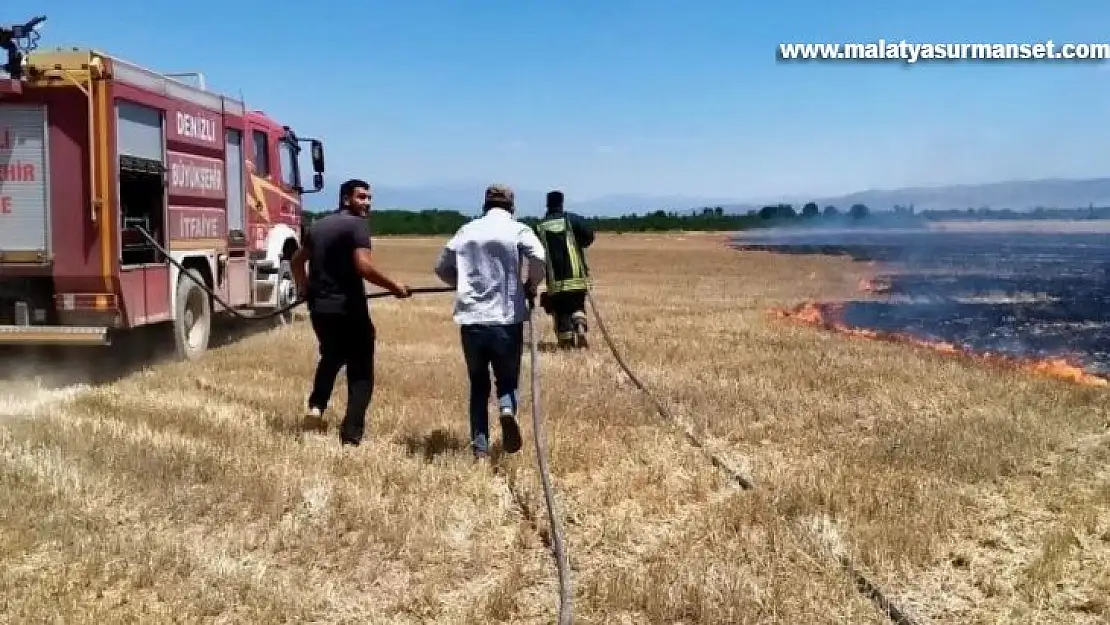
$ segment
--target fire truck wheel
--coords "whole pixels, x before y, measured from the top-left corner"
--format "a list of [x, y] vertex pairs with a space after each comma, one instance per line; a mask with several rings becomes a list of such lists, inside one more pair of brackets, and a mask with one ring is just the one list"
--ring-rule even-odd
[[[212, 314], [210, 297], [208, 293], [186, 275], [179, 275], [177, 286], [177, 295], [174, 328], [176, 354], [180, 360], [196, 360], [206, 351], [210, 335]], [[203, 277], [194, 269], [187, 272], [203, 284]]]
[[[292, 273], [290, 261], [281, 261], [280, 270], [278, 275], [277, 294], [277, 307], [280, 308], [290, 305], [296, 298], [296, 289]], [[295, 310], [291, 310], [274, 317], [275, 324], [280, 325], [287, 325], [292, 323], [295, 319]]]

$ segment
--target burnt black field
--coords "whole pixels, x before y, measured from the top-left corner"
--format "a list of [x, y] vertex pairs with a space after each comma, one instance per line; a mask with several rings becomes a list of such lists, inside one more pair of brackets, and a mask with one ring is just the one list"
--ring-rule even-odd
[[1091, 373], [1110, 374], [1110, 234], [1092, 233], [939, 232], [926, 230], [862, 231], [762, 232], [735, 238], [733, 247], [789, 254], [846, 255], [861, 261], [878, 261], [877, 273], [891, 287], [874, 301], [854, 300], [846, 303], [842, 321], [850, 326], [906, 334], [923, 339], [944, 341], [978, 352], [1037, 358], [1065, 356]]

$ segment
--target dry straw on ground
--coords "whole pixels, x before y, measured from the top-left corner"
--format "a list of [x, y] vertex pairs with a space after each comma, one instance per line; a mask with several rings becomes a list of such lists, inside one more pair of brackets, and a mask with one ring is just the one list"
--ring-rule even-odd
[[[739, 491], [656, 415], [624, 378], [599, 340], [588, 354], [542, 354], [543, 410], [573, 569], [577, 623], [881, 623], [885, 620], [801, 531], [816, 527], [925, 622], [1093, 623], [1110, 617], [1110, 450], [1106, 390], [974, 366], [922, 350], [840, 336], [774, 319], [765, 311], [811, 298], [852, 294], [866, 267], [839, 260], [728, 251], [717, 236], [601, 236], [591, 255], [599, 300], [612, 333], [643, 381], [759, 486]], [[203, 363], [160, 365], [104, 386], [0, 409], [0, 612], [3, 622], [362, 623], [552, 623], [556, 588], [532, 446], [492, 470], [475, 465], [465, 448], [466, 383], [448, 294], [373, 303], [380, 344], [368, 443], [356, 450], [340, 450], [335, 436], [299, 433], [299, 415], [315, 361], [306, 323], [252, 336], [210, 353]], [[439, 239], [378, 241], [376, 257], [413, 284], [428, 284]], [[342, 411], [345, 386], [339, 385], [334, 410]]]

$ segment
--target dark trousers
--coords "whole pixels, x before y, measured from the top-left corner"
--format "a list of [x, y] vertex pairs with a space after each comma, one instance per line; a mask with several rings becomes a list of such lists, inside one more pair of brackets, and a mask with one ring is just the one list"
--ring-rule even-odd
[[364, 432], [366, 415], [372, 396], [374, 384], [374, 365], [376, 330], [371, 320], [366, 316], [312, 312], [310, 316], [312, 325], [319, 343], [319, 360], [316, 370], [312, 391], [308, 401], [309, 406], [324, 410], [329, 402], [339, 370], [346, 366], [348, 393], [347, 409], [340, 428], [340, 435], [343, 442], [360, 443]]
[[575, 332], [575, 318], [577, 314], [579, 323], [586, 325], [585, 307], [586, 297], [585, 291], [566, 291], [550, 294], [549, 299], [550, 313], [554, 319], [555, 329], [557, 337], [560, 342], [570, 341], [573, 337]]
[[491, 384], [490, 374], [492, 369], [499, 407], [503, 411], [511, 410], [514, 416], [517, 410], [519, 377], [523, 350], [523, 323], [506, 325], [461, 325], [461, 342], [470, 384], [469, 413], [472, 445], [477, 449], [486, 451], [489, 439], [488, 407]]

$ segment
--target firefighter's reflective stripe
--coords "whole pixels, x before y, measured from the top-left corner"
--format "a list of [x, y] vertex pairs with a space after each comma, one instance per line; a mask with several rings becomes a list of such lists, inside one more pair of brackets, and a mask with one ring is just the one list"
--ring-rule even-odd
[[547, 289], [549, 293], [553, 291], [553, 286], [556, 281], [554, 273], [551, 251], [548, 239], [548, 234], [558, 234], [566, 231], [566, 219], [557, 219], [553, 220], [547, 220], [538, 224], [537, 228], [541, 242], [544, 248], [546, 258], [548, 258], [546, 265], [546, 275]]
[[548, 235], [563, 235], [569, 267], [569, 276], [556, 278], [554, 268], [554, 264], [549, 260], [546, 267], [547, 289], [549, 293], [557, 293], [567, 291], [579, 291], [586, 290], [588, 286], [583, 264], [574, 235], [573, 230], [569, 223], [568, 218], [564, 216], [543, 221], [537, 226], [541, 242], [548, 258], [552, 258]]

